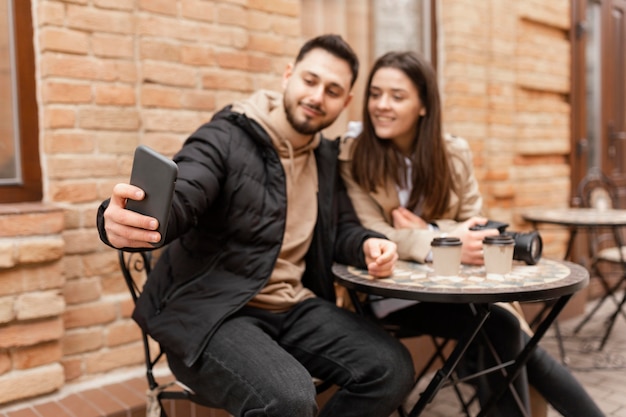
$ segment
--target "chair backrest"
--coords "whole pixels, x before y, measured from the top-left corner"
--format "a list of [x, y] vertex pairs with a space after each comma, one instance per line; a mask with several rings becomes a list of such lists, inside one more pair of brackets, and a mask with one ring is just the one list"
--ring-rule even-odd
[[579, 206], [585, 208], [610, 209], [618, 207], [618, 195], [616, 186], [599, 168], [592, 168], [581, 181], [578, 186], [577, 194], [577, 198]]
[[[163, 356], [163, 352], [158, 345], [153, 344], [146, 333], [142, 329], [142, 336], [144, 352], [144, 358], [146, 370], [146, 378], [149, 386], [148, 401], [148, 415], [163, 416], [167, 416], [162, 407], [161, 401], [166, 399], [173, 400], [188, 400], [202, 405], [202, 403], [192, 392], [178, 383], [181, 389], [176, 389], [168, 390], [173, 384], [172, 382], [164, 384], [160, 384], [156, 379], [153, 371], [155, 366]], [[141, 293], [141, 289], [151, 270], [153, 259], [153, 253], [150, 251], [128, 252], [119, 249], [118, 253], [119, 265], [133, 301], [136, 302]]]

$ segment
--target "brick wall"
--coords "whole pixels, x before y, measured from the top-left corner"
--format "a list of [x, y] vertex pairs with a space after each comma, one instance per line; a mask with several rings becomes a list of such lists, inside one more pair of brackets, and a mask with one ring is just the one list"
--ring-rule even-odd
[[45, 178], [45, 204], [0, 206], [0, 395], [0, 404], [10, 405], [141, 363], [142, 353], [138, 330], [129, 317], [132, 308], [117, 265], [116, 253], [100, 243], [94, 223], [98, 204], [110, 194], [113, 184], [128, 179], [134, 147], [142, 143], [171, 156], [191, 131], [210, 118], [216, 109], [259, 88], [278, 88], [282, 72], [301, 42], [298, 0], [177, 0], [33, 0], [43, 174]]
[[[489, 217], [510, 223], [517, 230], [528, 229], [519, 216], [522, 211], [531, 207], [568, 207], [570, 174], [568, 159], [570, 148], [569, 116], [570, 48], [568, 33], [570, 25], [570, 2], [566, 0], [546, 2], [538, 0], [487, 0], [478, 2], [470, 0], [439, 0], [440, 79], [444, 105], [444, 122], [447, 130], [468, 139], [474, 153], [476, 170]], [[562, 254], [566, 236], [563, 232], [543, 233], [545, 254]]]

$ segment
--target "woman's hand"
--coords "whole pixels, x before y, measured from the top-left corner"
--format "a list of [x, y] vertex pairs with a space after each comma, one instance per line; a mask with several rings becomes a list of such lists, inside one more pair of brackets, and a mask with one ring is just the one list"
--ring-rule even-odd
[[450, 232], [448, 235], [460, 238], [462, 242], [462, 249], [461, 262], [465, 264], [476, 265], [484, 265], [484, 260], [482, 240], [487, 236], [499, 235], [499, 231], [496, 229], [486, 229], [474, 231], [469, 229], [477, 225], [482, 225], [486, 223], [487, 219], [483, 217], [473, 217], [459, 224], [457, 228]]
[[423, 229], [428, 228], [428, 223], [423, 220], [423, 219], [404, 207], [399, 207], [391, 212], [392, 218], [392, 223], [394, 228], [399, 229], [404, 229], [408, 228], [413, 229]]

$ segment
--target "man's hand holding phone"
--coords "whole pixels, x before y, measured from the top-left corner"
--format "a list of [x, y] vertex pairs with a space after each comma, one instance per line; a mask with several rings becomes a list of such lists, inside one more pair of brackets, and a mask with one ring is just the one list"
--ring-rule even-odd
[[128, 200], [140, 201], [144, 199], [145, 193], [142, 189], [132, 185], [123, 183], [119, 183], [114, 187], [109, 205], [104, 213], [105, 224], [105, 228], [109, 242], [115, 247], [120, 248], [126, 247], [139, 248], [153, 248], [155, 243], [161, 242], [161, 235], [158, 231], [158, 220], [154, 217], [143, 215], [134, 211], [126, 209], [126, 205]]
[[114, 188], [109, 205], [104, 214], [105, 228], [109, 242], [115, 247], [150, 248], [161, 247], [165, 242], [165, 236], [178, 170], [176, 164], [171, 160], [144, 145], [139, 145], [135, 152], [130, 180], [130, 184], [117, 184]]

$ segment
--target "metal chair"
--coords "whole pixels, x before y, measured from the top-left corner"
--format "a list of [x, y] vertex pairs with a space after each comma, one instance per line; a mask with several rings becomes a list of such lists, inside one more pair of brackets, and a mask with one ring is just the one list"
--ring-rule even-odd
[[[616, 227], [612, 227], [609, 231], [596, 228], [590, 229], [588, 233], [588, 245], [591, 276], [597, 277], [605, 292], [593, 308], [574, 329], [574, 334], [578, 333], [599, 309], [607, 299], [611, 298], [617, 305], [616, 311], [608, 318], [606, 323], [607, 327], [599, 348], [602, 350], [611, 332], [616, 318], [620, 314], [626, 318], [626, 314], [622, 309], [626, 301], [626, 293], [620, 301], [616, 293], [626, 281], [626, 247], [623, 243], [623, 231]], [[617, 187], [600, 169], [592, 168], [579, 184], [577, 192], [577, 201], [582, 208], [593, 208], [599, 210], [609, 210], [618, 207], [619, 203]], [[618, 266], [620, 277], [617, 282], [611, 283], [605, 269], [614, 270]]]
[[[154, 368], [163, 356], [163, 352], [159, 345], [151, 341], [148, 335], [142, 329], [142, 337], [147, 380], [149, 389], [147, 395], [147, 417], [168, 417], [163, 405], [163, 400], [187, 400], [199, 405], [212, 408], [216, 408], [202, 401], [193, 391], [178, 381], [166, 382], [158, 382], [154, 374]], [[119, 265], [132, 298], [135, 304], [141, 293], [141, 289], [151, 269], [153, 260], [153, 252], [147, 251], [130, 252], [118, 250]], [[331, 387], [332, 383], [313, 378], [317, 394], [324, 392]]]
[[[177, 381], [162, 383], [158, 382], [154, 374], [154, 368], [164, 354], [159, 345], [151, 342], [148, 335], [142, 330], [142, 337], [147, 380], [149, 389], [147, 393], [147, 417], [167, 417], [163, 404], [163, 400], [187, 400], [200, 405], [204, 405], [194, 392]], [[136, 302], [141, 292], [141, 288], [151, 270], [153, 258], [151, 251], [129, 252], [118, 250], [119, 265], [134, 303]]]

